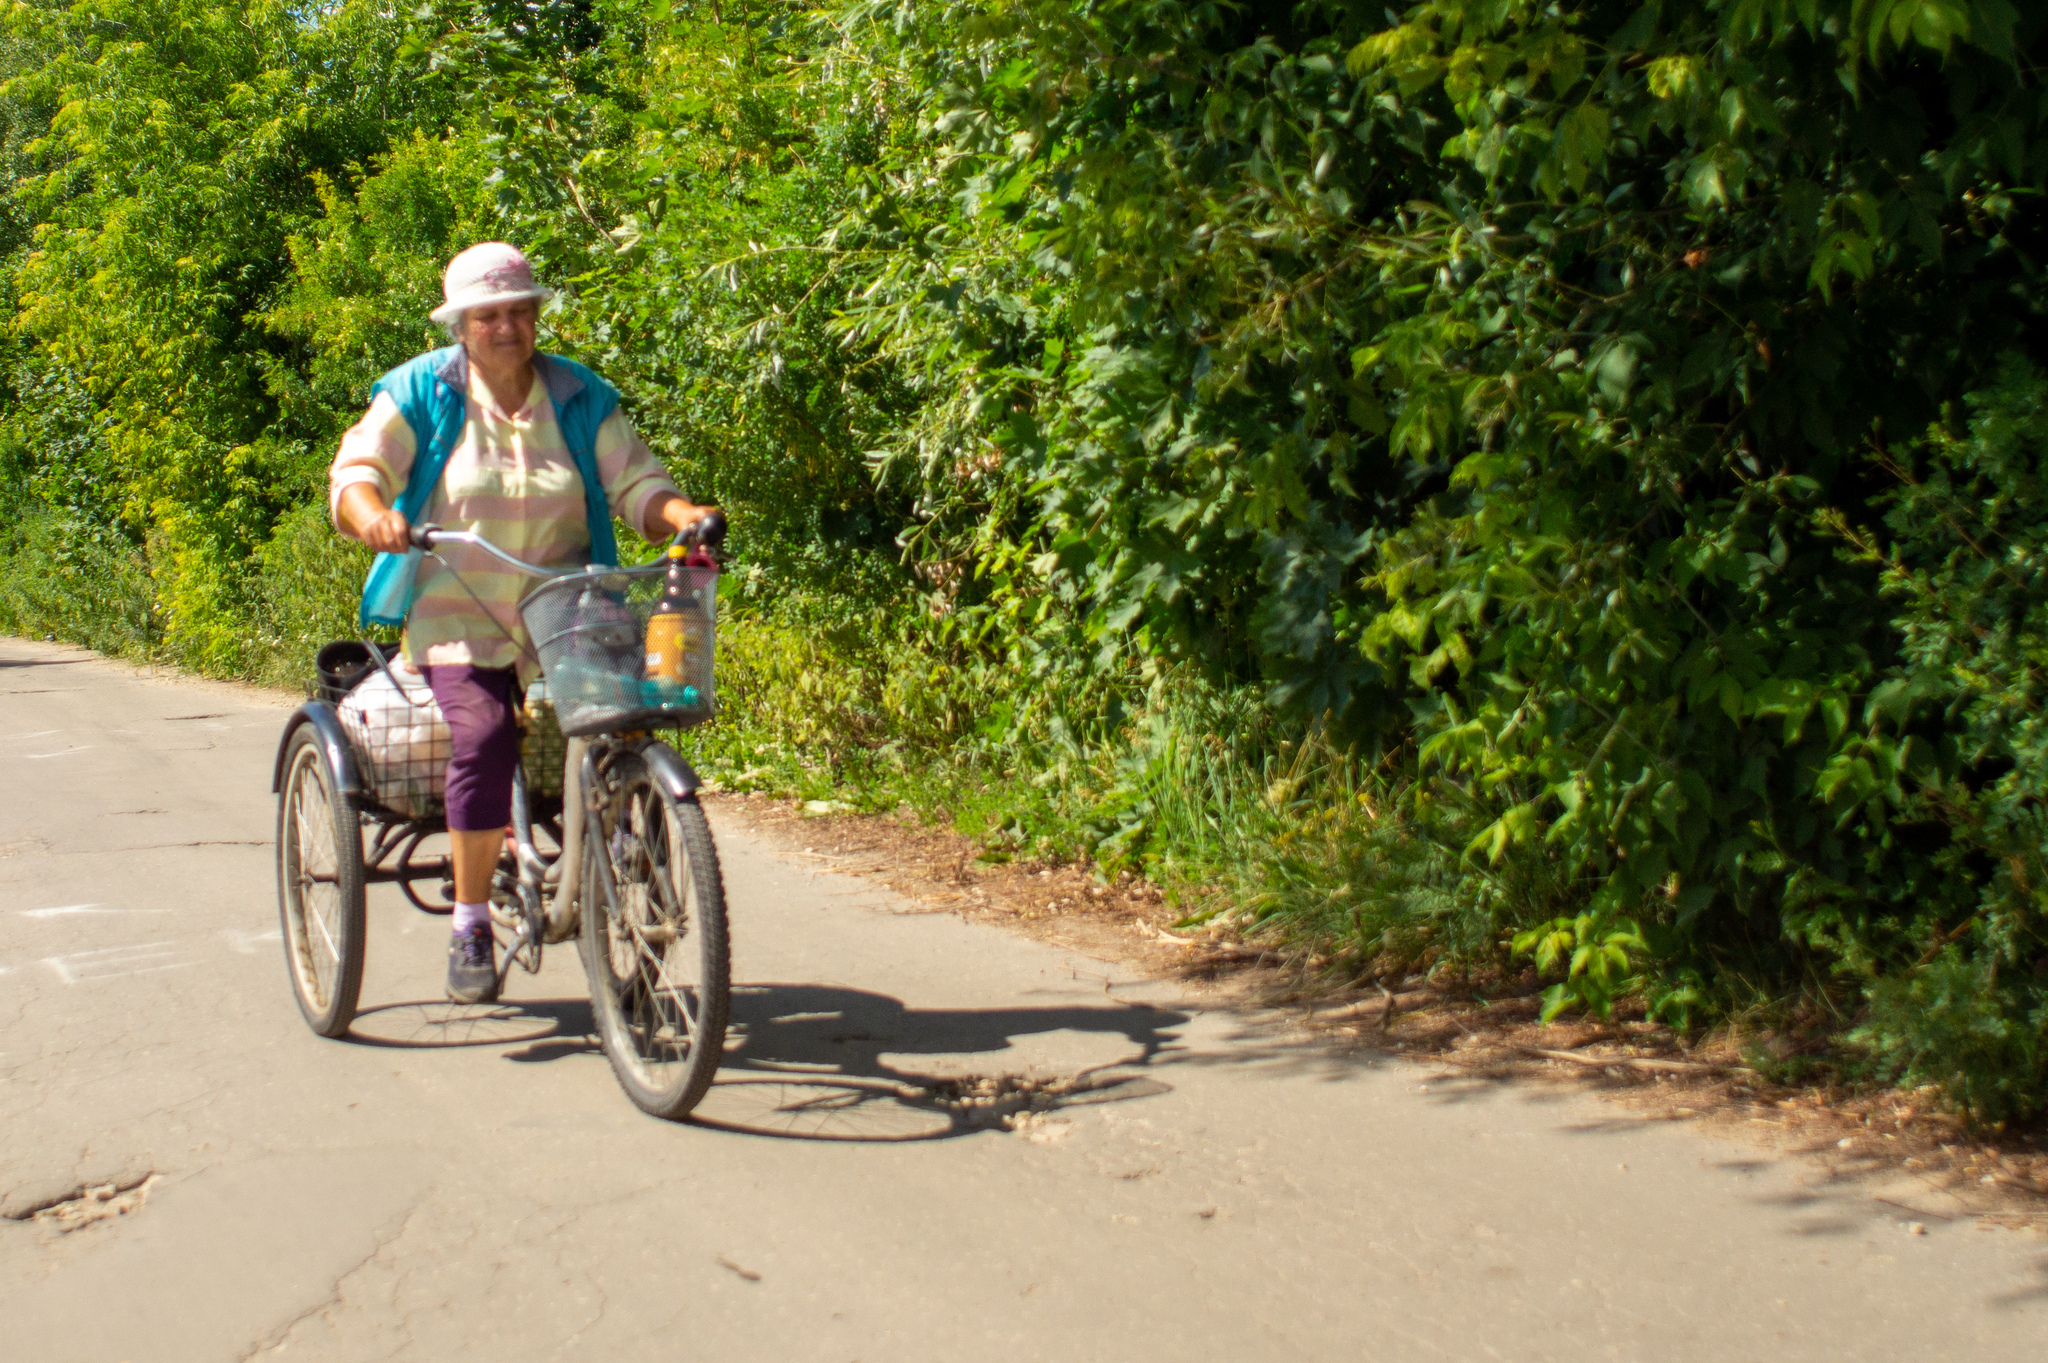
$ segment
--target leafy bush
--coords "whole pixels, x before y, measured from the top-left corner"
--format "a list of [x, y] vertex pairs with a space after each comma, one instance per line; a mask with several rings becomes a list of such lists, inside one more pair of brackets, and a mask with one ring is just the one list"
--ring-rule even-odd
[[[2042, 108], [2021, 91], [2045, 21], [2000, 3], [1900, 6], [1416, 4], [1385, 23], [1354, 6], [1076, 8], [1045, 3], [869, 6], [855, 10], [919, 77], [952, 204], [913, 182], [864, 211], [870, 231], [940, 204], [940, 247], [890, 259], [850, 314], [888, 353], [959, 381], [951, 458], [919, 450], [925, 504], [958, 508], [956, 535], [925, 552], [967, 554], [1007, 593], [1074, 602], [1090, 635], [1271, 683], [1274, 703], [1327, 721], [1361, 752], [1395, 754], [1406, 822], [1479, 868], [1540, 867], [1562, 912], [1525, 920], [1496, 908], [1498, 931], [1567, 919], [1575, 957], [1609, 966], [1556, 1000], [1605, 1007], [1624, 988], [1688, 1009], [1725, 981], [1836, 995], [1913, 967], [1931, 924], [1969, 912], [1940, 831], [1924, 837], [1870, 786], [1887, 782], [1868, 707], [1906, 658], [1878, 564], [1837, 554], [1838, 534], [1886, 513], [1863, 442], [1920, 427], [1991, 376], [1999, 352], [2037, 339], [2042, 293], [2028, 202], [2048, 185]], [[963, 496], [953, 473], [990, 446], [1041, 498], [1034, 516]], [[987, 552], [1005, 534], [1033, 552]]]
[[1917, 448], [1877, 452], [1876, 461], [1896, 481], [1881, 534], [1844, 529], [1857, 559], [1879, 565], [1901, 641], [1901, 661], [1869, 697], [1867, 734], [1840, 750], [1823, 775], [1836, 788], [1888, 810], [1898, 835], [1930, 846], [1943, 893], [1894, 910], [1914, 956], [1897, 975], [1882, 958], [1855, 962], [1872, 975], [1872, 1014], [1861, 1037], [1910, 1082], [1939, 1082], [1975, 1111], [1997, 1118], [2026, 1116], [2048, 1105], [2048, 921], [2048, 727], [2041, 710], [2048, 665], [2048, 377], [2013, 357], [1993, 389], [1973, 399], [1966, 433], [1937, 425]]
[[1852, 1036], [1873, 1051], [1901, 1085], [1935, 1084], [1964, 1109], [1988, 1123], [2027, 1118], [2041, 1111], [2048, 1082], [2048, 993], [2035, 982], [2000, 984], [1996, 960], [1986, 953], [1973, 957], [1950, 945], [1909, 973], [1875, 981], [1869, 990], [1869, 1016]]

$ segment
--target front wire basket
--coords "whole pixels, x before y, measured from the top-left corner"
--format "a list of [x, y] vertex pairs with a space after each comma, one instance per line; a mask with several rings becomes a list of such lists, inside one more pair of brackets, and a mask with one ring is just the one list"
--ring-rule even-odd
[[716, 708], [713, 677], [716, 565], [699, 563], [681, 566], [687, 604], [681, 622], [667, 633], [681, 663], [674, 676], [649, 676], [649, 621], [666, 590], [670, 563], [660, 561], [637, 568], [594, 568], [545, 582], [521, 601], [520, 612], [541, 664], [562, 735], [574, 738], [624, 730], [690, 728], [711, 718]]

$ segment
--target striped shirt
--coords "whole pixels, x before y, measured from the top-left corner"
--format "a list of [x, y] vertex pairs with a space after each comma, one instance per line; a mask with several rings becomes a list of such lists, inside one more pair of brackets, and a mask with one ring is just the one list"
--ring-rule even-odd
[[[479, 375], [469, 372], [463, 430], [421, 518], [447, 529], [473, 531], [526, 563], [553, 568], [582, 565], [590, 542], [583, 482], [558, 424], [554, 405], [537, 373], [525, 406], [513, 413], [502, 412]], [[529, 678], [537, 668], [515, 607], [536, 580], [467, 545], [437, 549], [461, 579], [430, 558], [423, 561], [405, 633], [405, 655], [413, 665], [517, 666]], [[357, 483], [372, 484], [390, 506], [406, 484], [417, 449], [417, 438], [390, 395], [379, 393], [362, 420], [345, 433], [330, 472], [330, 511], [337, 514], [342, 491]], [[619, 410], [599, 426], [594, 451], [612, 515], [638, 530], [649, 504], [658, 494], [677, 492], [670, 477]]]

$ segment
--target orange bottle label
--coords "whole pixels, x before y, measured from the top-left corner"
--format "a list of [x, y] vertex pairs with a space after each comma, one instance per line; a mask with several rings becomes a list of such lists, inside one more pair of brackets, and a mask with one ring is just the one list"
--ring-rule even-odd
[[687, 655], [682, 616], [676, 612], [651, 615], [648, 623], [646, 647], [646, 675], [653, 680], [684, 684], [687, 680]]

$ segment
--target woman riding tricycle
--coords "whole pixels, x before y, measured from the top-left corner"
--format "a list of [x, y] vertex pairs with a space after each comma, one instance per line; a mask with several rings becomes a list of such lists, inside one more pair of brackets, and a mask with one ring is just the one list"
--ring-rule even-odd
[[[494, 1001], [514, 959], [537, 969], [541, 945], [579, 927], [599, 1031], [621, 1081], [643, 1109], [678, 1118], [702, 1095], [721, 1051], [728, 993], [722, 887], [689, 766], [648, 731], [700, 722], [711, 713], [710, 638], [716, 568], [704, 549], [723, 535], [723, 515], [685, 500], [619, 408], [616, 391], [584, 366], [535, 350], [538, 303], [549, 296], [516, 248], [493, 242], [462, 252], [446, 268], [443, 305], [431, 313], [455, 341], [384, 374], [362, 419], [345, 434], [330, 473], [332, 514], [339, 530], [378, 551], [360, 607], [364, 628], [403, 626], [401, 657], [389, 660], [372, 645], [333, 645], [372, 662], [338, 677], [292, 719], [279, 754], [281, 912], [295, 993], [314, 1030], [336, 1037], [348, 1030], [361, 977], [363, 884], [395, 880], [420, 907], [412, 882], [446, 874], [453, 884], [446, 993], [460, 1004]], [[612, 517], [670, 544], [666, 563], [620, 570]], [[426, 785], [379, 785], [393, 755], [433, 757]], [[423, 836], [446, 830], [450, 856], [422, 866], [411, 859]], [[559, 714], [566, 769], [533, 764]], [[373, 689], [400, 711], [388, 726], [366, 710]], [[500, 956], [493, 910], [510, 938]], [[551, 684], [556, 706], [534, 703]], [[364, 824], [376, 831], [366, 859]]]

